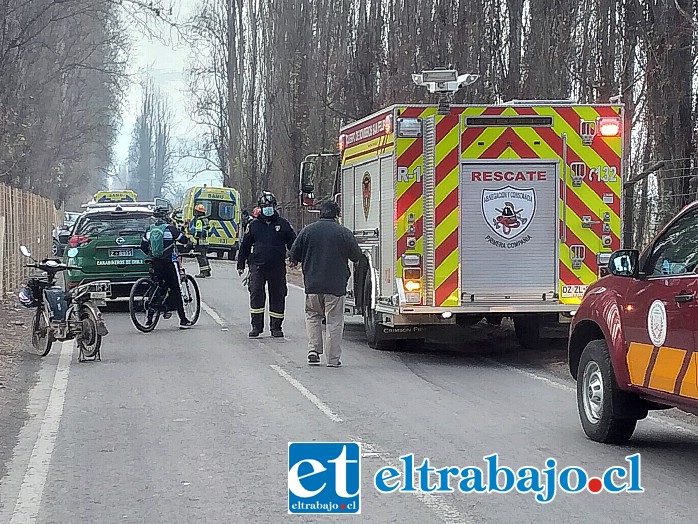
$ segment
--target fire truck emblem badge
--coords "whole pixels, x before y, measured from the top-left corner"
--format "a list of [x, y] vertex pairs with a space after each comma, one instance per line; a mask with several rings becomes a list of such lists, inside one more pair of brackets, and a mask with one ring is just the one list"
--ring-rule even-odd
[[586, 255], [586, 247], [583, 245], [571, 245], [570, 248], [570, 256], [573, 270], [580, 270]]
[[484, 189], [482, 193], [482, 210], [485, 221], [495, 234], [507, 240], [515, 238], [525, 232], [531, 224], [536, 208], [536, 197], [534, 189], [520, 189], [509, 186], [496, 190]]
[[666, 341], [667, 333], [667, 316], [664, 304], [661, 300], [656, 300], [650, 307], [648, 314], [648, 330], [650, 340], [655, 347], [662, 347]]
[[371, 196], [371, 180], [370, 173], [366, 172], [363, 176], [362, 183], [362, 194], [363, 208], [365, 219], [368, 220], [370, 210]]

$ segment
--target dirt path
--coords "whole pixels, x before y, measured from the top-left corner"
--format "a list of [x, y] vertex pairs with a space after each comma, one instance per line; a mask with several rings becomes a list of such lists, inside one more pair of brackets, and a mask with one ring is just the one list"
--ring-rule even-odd
[[33, 311], [21, 307], [16, 300], [0, 300], [0, 479], [5, 473], [5, 468], [16, 443], [17, 435], [27, 417], [26, 406], [28, 394], [35, 380], [35, 374], [39, 367], [40, 357], [29, 353], [24, 345], [31, 343], [30, 332]]

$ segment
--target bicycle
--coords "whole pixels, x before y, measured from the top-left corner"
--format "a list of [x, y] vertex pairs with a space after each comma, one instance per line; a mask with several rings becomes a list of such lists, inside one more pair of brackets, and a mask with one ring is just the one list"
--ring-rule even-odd
[[[133, 284], [129, 298], [129, 310], [131, 319], [135, 327], [140, 331], [146, 333], [154, 330], [161, 316], [169, 312], [167, 306], [167, 293], [163, 282], [154, 275], [151, 267], [151, 276], [141, 278]], [[178, 259], [178, 265], [180, 277], [180, 288], [186, 316], [195, 325], [200, 315], [200, 294], [198, 286], [194, 278], [187, 273], [182, 263], [182, 258], [193, 258], [193, 256], [179, 254]]]

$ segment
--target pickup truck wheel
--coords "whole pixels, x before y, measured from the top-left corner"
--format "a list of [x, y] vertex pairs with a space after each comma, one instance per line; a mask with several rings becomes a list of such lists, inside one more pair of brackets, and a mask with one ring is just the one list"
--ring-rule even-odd
[[534, 315], [515, 316], [514, 319], [515, 334], [520, 345], [526, 349], [538, 349], [540, 345], [541, 341], [540, 331], [541, 327], [541, 320], [540, 316]]
[[395, 342], [392, 340], [386, 340], [381, 337], [380, 329], [377, 320], [377, 313], [371, 306], [371, 280], [367, 277], [364, 287], [363, 313], [364, 319], [364, 324], [367, 341], [369, 347], [379, 350], [390, 350], [395, 348]]
[[607, 343], [603, 340], [595, 340], [588, 343], [582, 353], [577, 379], [577, 404], [583, 430], [590, 439], [598, 442], [618, 444], [628, 441], [634, 432], [638, 419], [633, 416], [634, 410], [630, 404], [637, 401], [634, 395], [621, 391], [616, 384]]

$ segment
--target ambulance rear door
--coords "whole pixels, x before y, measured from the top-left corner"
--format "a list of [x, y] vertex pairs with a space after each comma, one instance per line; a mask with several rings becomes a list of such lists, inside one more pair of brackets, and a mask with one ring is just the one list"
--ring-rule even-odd
[[461, 262], [461, 279], [462, 305], [473, 303], [539, 303], [545, 301], [554, 301], [558, 282], [560, 164], [557, 160], [508, 160], [466, 160], [460, 164]]

